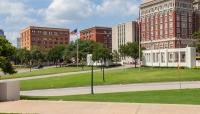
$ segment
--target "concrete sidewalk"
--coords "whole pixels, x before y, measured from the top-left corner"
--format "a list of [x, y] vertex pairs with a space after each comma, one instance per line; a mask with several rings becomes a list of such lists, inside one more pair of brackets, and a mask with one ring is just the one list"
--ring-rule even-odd
[[20, 100], [22, 101], [10, 102], [6, 102], [0, 103], [0, 113], [22, 113], [26, 114], [30, 113], [39, 114], [200, 114], [200, 106], [196, 105], [178, 105], [158, 104], [147, 104], [127, 103], [113, 103], [85, 102], [75, 102], [55, 101], [30, 101]]
[[[116, 85], [110, 85], [94, 86], [94, 92], [97, 93], [107, 93], [120, 92], [137, 91], [141, 91], [158, 90], [165, 90], [180, 89], [180, 82], [164, 82], [160, 83], [146, 83], [134, 84]], [[89, 86], [85, 86], [87, 87], [73, 87], [69, 88], [51, 89], [39, 90], [25, 91], [21, 91], [20, 93], [21, 95], [30, 96], [59, 96], [72, 95], [89, 94], [90, 94], [91, 87]], [[184, 81], [186, 82], [181, 82], [182, 89], [189, 89], [196, 88], [200, 88], [200, 81]]]

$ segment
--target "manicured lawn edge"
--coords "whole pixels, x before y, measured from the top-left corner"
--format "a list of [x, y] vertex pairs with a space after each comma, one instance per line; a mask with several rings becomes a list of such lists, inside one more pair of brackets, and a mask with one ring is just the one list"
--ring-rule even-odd
[[86, 95], [77, 95], [65, 96], [45, 97], [41, 97], [21, 96], [21, 99], [26, 100], [40, 100], [59, 101], [74, 101], [93, 102], [110, 102], [129, 103], [147, 103], [166, 104], [185, 104], [200, 105], [200, 98], [199, 100], [200, 93], [200, 89], [184, 89], [180, 90], [171, 90], [153, 91], [147, 91], [133, 92], [129, 92], [111, 93], [102, 94]]
[[[182, 81], [199, 81], [200, 79], [200, 70], [190, 69], [180, 69], [182, 70], [178, 71], [175, 69], [161, 69], [153, 68], [155, 69], [149, 68], [141, 69], [141, 71], [137, 70], [139, 69], [130, 68], [130, 69], [113, 70], [107, 71], [105, 73], [105, 83], [102, 79], [102, 75], [101, 71], [98, 71], [94, 73], [94, 85], [103, 85], [124, 84], [128, 84], [143, 83], [164, 82], [171, 82], [180, 81], [180, 76]], [[49, 89], [62, 88], [73, 87], [90, 86], [91, 78], [91, 73], [81, 73], [83, 74], [78, 74], [65, 76], [57, 77], [45, 78], [41, 79], [27, 80], [20, 81], [21, 85], [21, 90], [30, 90]]]

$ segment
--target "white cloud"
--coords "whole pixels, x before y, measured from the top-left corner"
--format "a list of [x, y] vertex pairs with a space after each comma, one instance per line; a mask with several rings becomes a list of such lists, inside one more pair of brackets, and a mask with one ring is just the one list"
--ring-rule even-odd
[[20, 36], [20, 31], [22, 28], [23, 27], [27, 26], [31, 24], [37, 23], [37, 20], [30, 17], [30, 13], [31, 15], [36, 11], [30, 7], [26, 6], [21, 0], [0, 0], [0, 11], [1, 21], [0, 25], [1, 29], [5, 29], [4, 30], [8, 40], [11, 41], [15, 46], [16, 44], [16, 38]]
[[94, 8], [94, 4], [90, 1], [92, 0], [53, 0], [53, 1], [50, 5], [46, 11], [44, 11], [45, 15], [45, 19], [46, 19], [48, 23], [53, 24], [60, 24], [72, 22], [78, 21], [86, 18], [92, 15], [93, 10]]
[[6, 40], [7, 39], [15, 46], [17, 46], [17, 39], [19, 36], [19, 32], [5, 32], [6, 36]]
[[116, 17], [123, 16], [127, 16], [134, 15], [138, 14], [138, 4], [137, 2], [139, 1], [131, 0], [103, 0], [102, 4], [97, 5], [97, 11], [104, 16], [118, 16]]
[[49, 23], [47, 24], [56, 25], [60, 25], [64, 23], [68, 23], [80, 21], [84, 19], [93, 18], [96, 16], [101, 16], [108, 17], [113, 16], [111, 17], [132, 16], [130, 15], [136, 16], [138, 13], [138, 9], [139, 3], [137, 3], [142, 1], [134, 0], [103, 0], [99, 3], [101, 4], [97, 4], [92, 0], [53, 0], [49, 7], [40, 11], [40, 14], [42, 14], [45, 16], [45, 20]]
[[[140, 4], [142, 0], [98, 0], [100, 1], [96, 2], [93, 0], [45, 0], [46, 2], [43, 1], [42, 3], [46, 3], [48, 1], [49, 5], [40, 7], [40, 6], [36, 7], [32, 4], [29, 3], [35, 3], [35, 1], [34, 0], [27, 2], [27, 0], [0, 0], [0, 17], [1, 19], [0, 28], [5, 30], [7, 38], [14, 44], [16, 44], [16, 38], [20, 36], [20, 30], [29, 25], [50, 26], [62, 27], [68, 25], [77, 23], [81, 23], [82, 25], [90, 23], [90, 22], [86, 20], [91, 20], [98, 21], [98, 17], [103, 17], [108, 24], [112, 19], [113, 18], [117, 19], [122, 17], [125, 19], [130, 16], [132, 17], [137, 16], [138, 12], [138, 8], [139, 2]], [[100, 23], [93, 22], [93, 23], [98, 24]], [[40, 0], [38, 0], [39, 3]], [[38, 9], [33, 9], [36, 8]]]

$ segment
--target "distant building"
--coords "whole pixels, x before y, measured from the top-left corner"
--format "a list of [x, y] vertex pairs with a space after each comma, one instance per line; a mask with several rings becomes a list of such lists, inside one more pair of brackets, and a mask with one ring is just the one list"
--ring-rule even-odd
[[1, 36], [5, 37], [4, 32], [1, 28], [0, 30], [0, 36]]
[[[119, 51], [121, 45], [124, 45], [128, 43], [129, 42], [138, 42], [139, 44], [139, 37], [138, 26], [137, 22], [133, 21], [130, 22], [124, 23], [123, 23], [112, 27], [112, 50], [115, 51], [113, 50]], [[133, 61], [131, 58], [123, 58], [122, 56], [122, 62], [129, 63]]]
[[94, 27], [86, 29], [80, 31], [80, 39], [85, 40], [90, 40], [100, 43], [104, 44], [107, 48], [112, 49], [112, 28], [104, 27]]
[[18, 49], [21, 48], [21, 38], [17, 38], [17, 47]]
[[52, 48], [56, 46], [64, 45], [69, 43], [69, 34], [70, 30], [69, 29], [59, 28], [40, 27], [31, 26], [27, 28], [26, 28], [21, 31], [21, 48], [26, 48], [30, 50], [33, 46], [36, 46], [47, 49], [50, 48]]
[[144, 3], [140, 5], [140, 26], [141, 42], [141, 46], [146, 48], [147, 49], [156, 49], [175, 48], [184, 48], [192, 44], [192, 38], [193, 26], [192, 28], [193, 22], [192, 23], [193, 17], [193, 1], [191, 0], [145, 0], [145, 2]]
[[200, 0], [193, 0], [193, 9], [194, 7], [193, 11], [194, 9], [193, 18], [193, 32], [196, 32], [200, 30]]

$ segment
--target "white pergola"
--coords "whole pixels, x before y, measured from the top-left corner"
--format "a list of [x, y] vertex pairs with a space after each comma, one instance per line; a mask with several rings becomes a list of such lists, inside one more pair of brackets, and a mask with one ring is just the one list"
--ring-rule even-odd
[[196, 49], [192, 47], [186, 47], [188, 48], [184, 48], [168, 49], [164, 49], [148, 50], [144, 50], [143, 53], [143, 64], [144, 66], [161, 67], [186, 67], [191, 68], [196, 66]]

